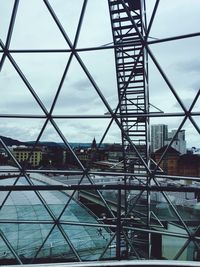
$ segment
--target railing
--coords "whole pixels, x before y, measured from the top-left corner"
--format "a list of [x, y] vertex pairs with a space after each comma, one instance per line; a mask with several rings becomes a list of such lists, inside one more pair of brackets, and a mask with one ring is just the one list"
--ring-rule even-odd
[[[29, 264], [25, 266], [28, 267], [76, 267], [124, 267], [133, 267], [137, 266], [158, 267], [199, 267], [200, 265], [198, 262], [186, 261], [175, 261], [155, 260], [141, 260], [143, 261], [133, 260], [127, 261], [121, 260], [123, 261], [110, 261], [94, 262], [74, 263], [65, 263], [39, 264]], [[10, 265], [10, 267], [12, 267], [15, 265]]]

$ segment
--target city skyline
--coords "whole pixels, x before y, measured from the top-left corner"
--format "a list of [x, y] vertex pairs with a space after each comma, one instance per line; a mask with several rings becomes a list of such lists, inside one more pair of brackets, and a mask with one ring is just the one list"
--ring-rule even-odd
[[[182, 129], [178, 132], [178, 134], [176, 129], [172, 129], [170, 130], [168, 129], [168, 125], [162, 124], [155, 124], [151, 125], [151, 146], [152, 152], [154, 152], [162, 147], [163, 147], [166, 145], [171, 144], [171, 148], [172, 147], [178, 151], [182, 154], [185, 154], [189, 148], [188, 146], [187, 148], [187, 141], [185, 131], [186, 133], [185, 129]], [[173, 138], [174, 138], [174, 141], [171, 143], [171, 142]], [[176, 135], [175, 139], [174, 137], [174, 136]]]

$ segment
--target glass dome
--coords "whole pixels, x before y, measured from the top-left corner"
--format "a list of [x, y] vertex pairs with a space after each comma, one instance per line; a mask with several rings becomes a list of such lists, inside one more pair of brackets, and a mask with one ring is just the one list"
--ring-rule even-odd
[[[101, 227], [94, 215], [90, 212], [80, 203], [62, 192], [58, 191], [42, 191], [38, 192], [28, 191], [12, 191], [9, 196], [7, 192], [2, 192], [0, 196], [0, 202], [1, 206], [0, 219], [1, 236], [4, 242], [0, 242], [0, 259], [4, 260], [11, 260], [16, 258], [15, 253], [24, 262], [32, 262], [45, 261], [45, 259], [59, 260], [98, 260], [109, 242], [111, 238], [111, 232], [107, 229]], [[3, 184], [9, 185], [14, 183], [14, 179], [5, 179], [0, 181], [1, 186]], [[24, 185], [28, 182], [24, 178], [20, 178], [16, 185]], [[37, 181], [37, 184], [42, 183]]]

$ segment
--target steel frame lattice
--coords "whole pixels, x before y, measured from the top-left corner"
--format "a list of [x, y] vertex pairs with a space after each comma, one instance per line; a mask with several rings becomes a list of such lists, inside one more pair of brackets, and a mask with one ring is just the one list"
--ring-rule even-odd
[[[0, 70], [2, 71], [7, 60], [13, 68], [40, 109], [42, 114], [11, 114], [9, 110], [0, 114], [0, 119], [14, 119], [19, 121], [23, 119], [34, 120], [45, 120], [31, 149], [33, 153], [49, 124], [53, 128], [76, 162], [76, 169], [55, 170], [50, 168], [43, 170], [31, 169], [17, 161], [12, 152], [0, 137], [1, 146], [17, 168], [17, 170], [1, 169], [2, 174], [8, 173], [17, 175], [13, 184], [0, 185], [0, 191], [6, 192], [1, 204], [1, 211], [6, 208], [6, 203], [13, 191], [33, 191], [44, 207], [51, 219], [34, 221], [21, 219], [17, 221], [2, 219], [0, 225], [5, 224], [11, 225], [16, 224], [20, 225], [29, 224], [51, 224], [51, 228], [30, 262], [37, 262], [37, 257], [56, 226], [65, 241], [71, 249], [77, 261], [82, 261], [81, 257], [62, 225], [82, 225], [94, 227], [111, 228], [113, 233], [98, 260], [109, 259], [105, 255], [114, 241], [116, 242], [115, 259], [129, 258], [136, 259], [147, 259], [156, 258], [152, 251], [152, 237], [165, 236], [172, 240], [179, 238], [184, 240], [173, 259], [178, 260], [191, 243], [198, 255], [200, 251], [200, 239], [199, 235], [200, 225], [196, 225], [195, 229], [191, 229], [176, 206], [171, 199], [168, 192], [190, 192], [199, 193], [200, 189], [196, 186], [170, 187], [161, 183], [161, 179], [180, 181], [184, 180], [198, 182], [199, 177], [192, 177], [170, 176], [158, 171], [173, 142], [187, 120], [189, 120], [199, 136], [200, 129], [194, 118], [200, 116], [200, 112], [192, 111], [199, 99], [200, 91], [199, 89], [189, 108], [187, 108], [153, 53], [150, 45], [152, 45], [200, 36], [200, 32], [160, 39], [151, 40], [149, 36], [159, 5], [160, 1], [156, 0], [148, 23], [146, 17], [146, 1], [128, 0], [108, 0], [108, 7], [110, 15], [113, 37], [113, 43], [101, 46], [78, 48], [78, 42], [89, 0], [83, 0], [74, 40], [72, 41], [52, 6], [51, 1], [41, 0], [54, 23], [67, 44], [68, 48], [64, 49], [16, 49], [10, 48], [20, 0], [14, 0], [5, 42], [0, 38]], [[57, 122], [59, 120], [93, 119], [97, 120], [108, 119], [109, 123], [98, 144], [100, 149], [113, 123], [117, 126], [122, 135], [123, 155], [123, 171], [95, 171], [81, 162], [71, 146], [67, 135], [62, 131]], [[68, 54], [69, 56], [53, 99], [50, 109], [48, 109], [15, 59], [15, 55], [23, 55], [27, 53], [32, 54]], [[82, 115], [66, 114], [64, 110], [62, 115], [55, 115], [54, 112], [72, 63], [73, 59], [77, 61], [85, 76], [90, 83], [107, 112], [103, 115], [90, 114]], [[107, 98], [100, 88], [81, 57], [81, 52], [95, 52], [110, 50], [114, 52], [115, 56], [118, 91], [118, 102], [114, 110]], [[96, 224], [71, 222], [62, 220], [62, 216], [76, 193], [83, 190], [92, 190], [99, 198], [107, 211], [104, 223]], [[149, 93], [151, 89], [148, 85], [149, 73], [147, 62], [149, 57], [152, 61], [180, 107], [182, 112], [150, 112]], [[150, 118], [178, 118], [182, 119], [173, 138], [167, 146], [159, 161], [152, 168], [149, 145]], [[182, 228], [182, 232], [167, 231], [162, 219], [158, 218], [152, 208], [152, 196], [154, 192], [161, 195], [175, 217], [174, 221]], [[76, 185], [36, 185], [30, 175], [37, 173], [48, 174], [81, 175]], [[69, 190], [73, 192], [59, 215], [55, 214], [42, 195], [43, 190]], [[7, 234], [0, 229], [0, 238], [12, 254], [17, 263], [22, 264], [26, 262], [19, 254], [14, 244], [7, 238]], [[113, 211], [109, 202], [103, 193], [111, 189], [117, 193], [117, 212]], [[115, 184], [96, 184], [92, 175], [103, 177], [114, 177], [122, 182]], [[22, 177], [26, 180], [27, 185], [17, 185]], [[134, 158], [137, 168], [132, 169], [130, 161]], [[125, 243], [126, 250], [121, 247], [122, 239]], [[6, 90], [10, 90], [8, 84]]]

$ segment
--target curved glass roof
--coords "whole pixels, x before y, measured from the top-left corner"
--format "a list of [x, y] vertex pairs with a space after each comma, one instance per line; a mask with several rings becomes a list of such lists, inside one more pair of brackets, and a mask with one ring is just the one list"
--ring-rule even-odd
[[[94, 215], [89, 212], [85, 207], [62, 192], [56, 191], [43, 191], [39, 192], [27, 191], [13, 191], [8, 196], [5, 191], [0, 196], [0, 202], [2, 206], [0, 214], [0, 220], [1, 236], [4, 242], [0, 242], [0, 259], [11, 259], [15, 257], [11, 249], [18, 255], [20, 259], [24, 259], [25, 262], [29, 262], [29, 259], [42, 260], [48, 259], [83, 260], [96, 260], [100, 258], [106, 246], [109, 242], [111, 238], [111, 233], [104, 228], [101, 227]], [[5, 179], [0, 181], [0, 184], [13, 184], [15, 179]], [[27, 183], [25, 178], [20, 178], [16, 185], [23, 185]], [[8, 246], [12, 243], [12, 247]]]

